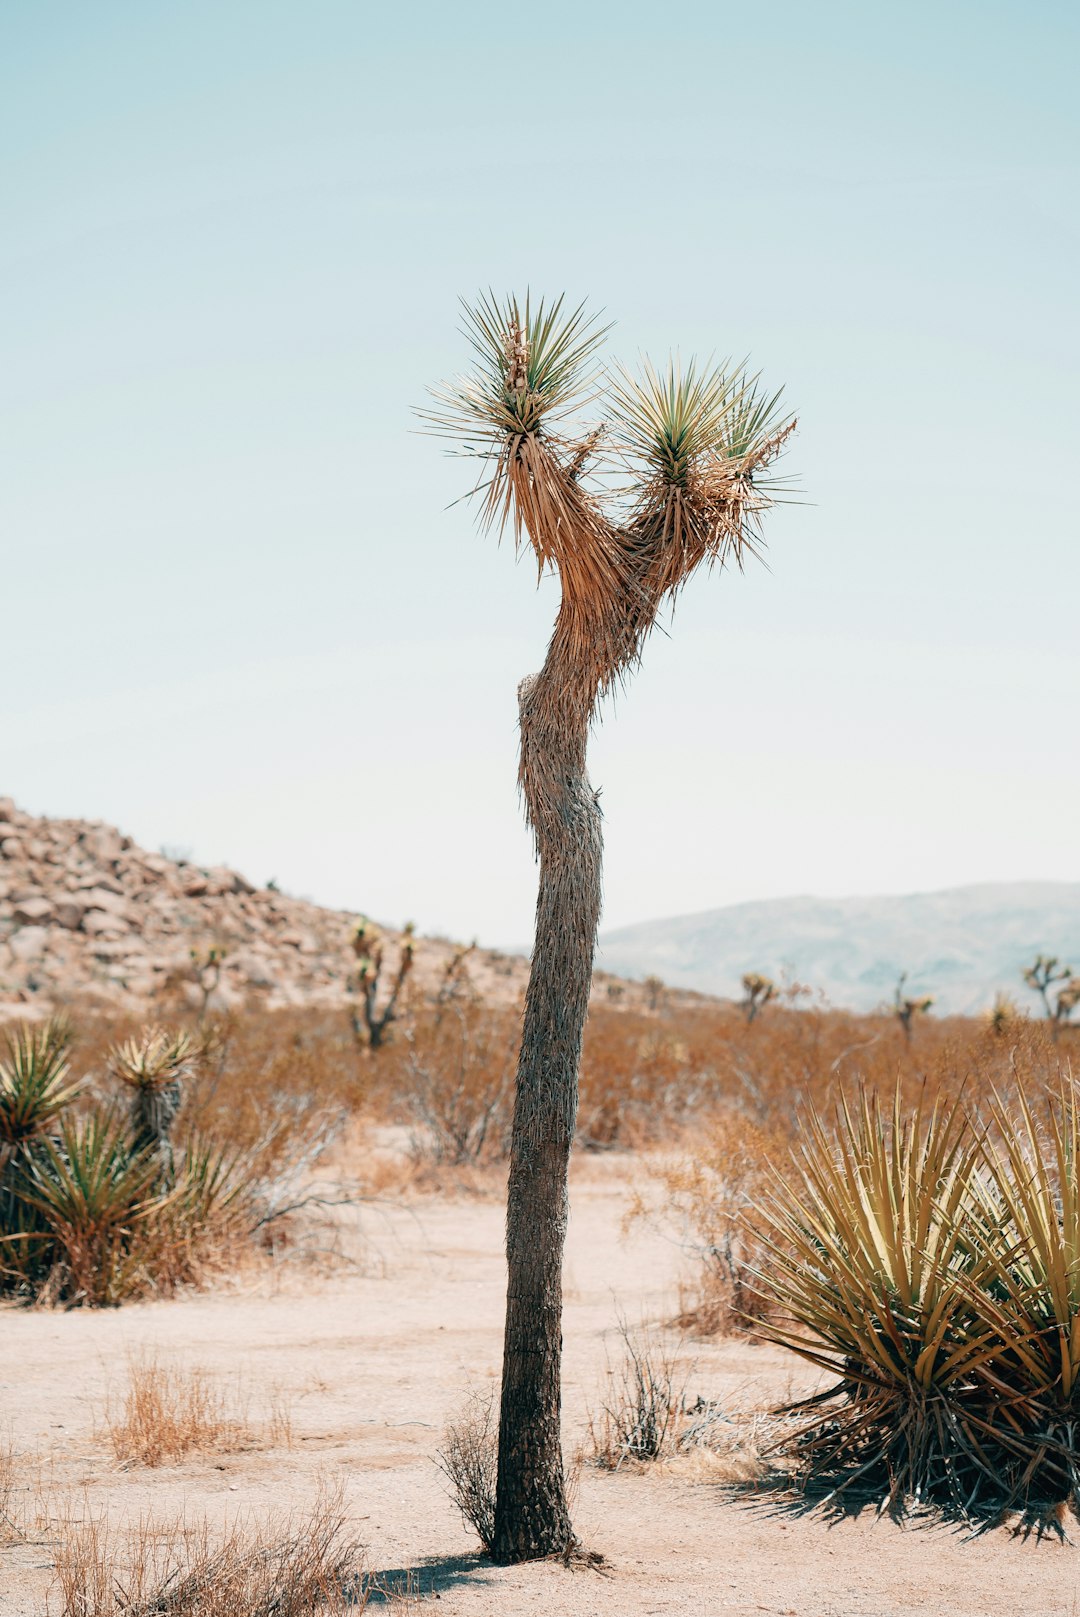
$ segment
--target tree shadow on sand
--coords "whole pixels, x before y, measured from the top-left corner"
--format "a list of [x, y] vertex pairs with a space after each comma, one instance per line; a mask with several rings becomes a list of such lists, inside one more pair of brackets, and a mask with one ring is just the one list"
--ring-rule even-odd
[[463, 1554], [424, 1557], [407, 1567], [385, 1568], [365, 1575], [360, 1591], [369, 1605], [388, 1604], [404, 1595], [428, 1597], [452, 1588], [482, 1585], [486, 1580], [486, 1576], [497, 1569], [480, 1550]]

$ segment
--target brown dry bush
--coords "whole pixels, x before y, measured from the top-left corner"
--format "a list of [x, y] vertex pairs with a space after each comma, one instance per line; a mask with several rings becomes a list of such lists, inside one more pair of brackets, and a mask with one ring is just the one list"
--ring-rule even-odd
[[520, 1024], [516, 1014], [459, 1001], [445, 1004], [418, 1019], [402, 1039], [397, 1106], [412, 1128], [412, 1154], [417, 1161], [442, 1166], [458, 1167], [502, 1160], [506, 1154]]
[[361, 1611], [367, 1603], [359, 1543], [349, 1534], [341, 1489], [322, 1491], [309, 1513], [259, 1521], [237, 1519], [216, 1532], [204, 1518], [191, 1523], [180, 1517], [159, 1521], [146, 1517], [130, 1528], [117, 1528], [86, 1508], [81, 1518], [71, 1514], [60, 1524], [60, 1544], [56, 1556], [56, 1579], [62, 1603], [59, 1617], [252, 1617], [328, 1617]]
[[[700, 1267], [692, 1292], [683, 1295], [677, 1324], [705, 1335], [720, 1334], [748, 1328], [764, 1309], [755, 1277], [765, 1255], [748, 1213], [767, 1185], [769, 1160], [782, 1159], [788, 1145], [788, 1134], [777, 1127], [766, 1129], [735, 1109], [724, 1109], [714, 1116], [692, 1153], [657, 1163], [653, 1170], [662, 1188], [660, 1220], [675, 1232], [682, 1248], [698, 1260]], [[653, 1217], [644, 1198], [639, 1196], [633, 1212]]]
[[447, 1491], [460, 1512], [463, 1522], [474, 1530], [485, 1552], [490, 1552], [494, 1539], [498, 1446], [498, 1406], [496, 1390], [492, 1388], [485, 1392], [474, 1391], [469, 1396], [461, 1412], [445, 1429], [442, 1448], [437, 1453], [437, 1463], [447, 1481]]
[[105, 1407], [104, 1425], [118, 1462], [123, 1466], [138, 1464], [153, 1467], [179, 1460], [191, 1452], [243, 1450], [264, 1443], [272, 1447], [290, 1447], [294, 1438], [290, 1403], [279, 1386], [271, 1390], [265, 1421], [258, 1427], [251, 1422], [246, 1398], [232, 1398], [210, 1372], [198, 1367], [164, 1364], [151, 1352], [130, 1359], [127, 1384], [119, 1398], [111, 1395]]

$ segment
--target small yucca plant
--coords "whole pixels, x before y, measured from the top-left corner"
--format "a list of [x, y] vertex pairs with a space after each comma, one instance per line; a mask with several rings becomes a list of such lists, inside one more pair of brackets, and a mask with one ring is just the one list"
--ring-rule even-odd
[[65, 1018], [57, 1016], [42, 1024], [20, 1026], [6, 1038], [6, 1056], [0, 1063], [0, 1287], [19, 1290], [34, 1285], [48, 1265], [49, 1239], [47, 1224], [38, 1209], [23, 1199], [28, 1165], [43, 1152], [46, 1139], [57, 1130], [63, 1112], [82, 1090], [81, 1082], [71, 1080], [68, 1058], [72, 1030]]
[[194, 1069], [194, 1052], [190, 1036], [184, 1032], [174, 1033], [153, 1027], [111, 1050], [108, 1065], [112, 1075], [131, 1090], [130, 1118], [133, 1144], [136, 1150], [150, 1150], [171, 1161], [169, 1136], [183, 1100], [183, 1081]]
[[71, 1080], [68, 1058], [71, 1036], [69, 1024], [61, 1017], [54, 1017], [40, 1026], [22, 1025], [6, 1038], [6, 1057], [0, 1061], [0, 1147], [17, 1148], [51, 1130], [64, 1109], [80, 1093], [81, 1082]]
[[41, 1214], [52, 1241], [52, 1277], [48, 1288], [58, 1300], [99, 1306], [117, 1303], [138, 1290], [142, 1263], [139, 1240], [144, 1223], [162, 1203], [156, 1191], [157, 1166], [150, 1154], [132, 1152], [122, 1120], [114, 1114], [94, 1113], [80, 1123], [64, 1118], [58, 1140], [44, 1140], [42, 1153], [27, 1165], [22, 1197]]

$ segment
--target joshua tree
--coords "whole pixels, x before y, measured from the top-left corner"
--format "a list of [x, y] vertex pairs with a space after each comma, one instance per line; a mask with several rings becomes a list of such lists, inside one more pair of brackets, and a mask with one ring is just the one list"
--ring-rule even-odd
[[[1060, 1031], [1080, 1003], [1080, 978], [1074, 975], [1071, 967], [1060, 963], [1057, 957], [1038, 954], [1033, 965], [1022, 972], [1025, 983], [1040, 995], [1045, 1010], [1045, 1014], [1051, 1025], [1052, 1036], [1056, 1040]], [[1056, 993], [1051, 1000], [1051, 991], [1056, 988]]]
[[911, 1043], [914, 1021], [918, 1016], [928, 1014], [934, 1003], [934, 996], [909, 997], [904, 991], [907, 980], [907, 973], [902, 973], [898, 981], [894, 995], [893, 1010], [902, 1027], [906, 1043]]
[[362, 915], [355, 926], [352, 943], [357, 960], [356, 986], [361, 997], [364, 1021], [353, 1009], [352, 1024], [355, 1038], [361, 1046], [374, 1050], [381, 1046], [389, 1026], [396, 1018], [399, 996], [414, 963], [415, 946], [413, 923], [407, 923], [403, 931], [398, 969], [387, 1000], [380, 1011], [377, 1004], [378, 988], [384, 964], [383, 940], [380, 930]]
[[[772, 500], [764, 472], [795, 426], [743, 371], [647, 365], [637, 379], [621, 369], [602, 378], [606, 420], [590, 430], [571, 426], [572, 412], [598, 388], [593, 361], [603, 333], [582, 310], [487, 296], [465, 309], [466, 331], [475, 355], [472, 373], [435, 391], [438, 406], [426, 419], [484, 461], [482, 519], [532, 547], [540, 572], [555, 571], [561, 580], [561, 601], [543, 669], [519, 685], [520, 782], [540, 864], [535, 937], [518, 1064], [508, 1192], [507, 1237], [508, 1282], [493, 1557], [502, 1564], [568, 1551], [574, 1542], [566, 1501], [560, 1440], [561, 1272], [567, 1217], [567, 1168], [576, 1120], [578, 1068], [601, 901], [601, 813], [586, 771], [587, 740], [599, 701], [632, 671], [659, 613], [702, 563], [741, 562], [758, 540], [760, 518]], [[600, 455], [621, 486], [606, 503], [586, 478], [587, 466]]]
[[664, 1001], [665, 985], [662, 979], [654, 974], [650, 974], [643, 980], [643, 987], [645, 991], [647, 1007], [650, 1011], [655, 1012], [659, 1010]]
[[131, 1091], [130, 1123], [133, 1147], [138, 1151], [146, 1151], [156, 1156], [164, 1173], [169, 1174], [172, 1168], [171, 1131], [183, 1100], [183, 1082], [194, 1069], [193, 1043], [186, 1033], [169, 1033], [151, 1026], [140, 1037], [130, 1039], [109, 1052], [110, 1072]]
[[744, 998], [740, 1003], [748, 1022], [752, 1022], [768, 1003], [776, 997], [777, 991], [776, 986], [772, 980], [758, 972], [749, 972], [742, 976], [741, 981], [744, 992]]
[[201, 1021], [207, 1016], [210, 1000], [218, 988], [227, 953], [226, 947], [221, 944], [215, 944], [202, 948], [191, 948], [189, 952], [192, 978], [202, 998], [198, 1014]]

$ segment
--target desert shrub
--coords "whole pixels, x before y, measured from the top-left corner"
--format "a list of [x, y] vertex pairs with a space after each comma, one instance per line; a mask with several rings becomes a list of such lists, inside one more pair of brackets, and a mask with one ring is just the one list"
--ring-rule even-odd
[[787, 1140], [774, 1128], [765, 1128], [740, 1108], [729, 1106], [718, 1111], [703, 1128], [692, 1154], [662, 1158], [651, 1169], [662, 1190], [658, 1207], [639, 1194], [634, 1213], [673, 1229], [682, 1248], [700, 1264], [694, 1286], [684, 1294], [677, 1324], [705, 1336], [752, 1329], [766, 1305], [755, 1276], [764, 1254], [754, 1221], [745, 1215], [768, 1185], [769, 1160], [782, 1152]]
[[1001, 1467], [1013, 1490], [1050, 1501], [1068, 1500], [1080, 1515], [1080, 1117], [1076, 1085], [1064, 1078], [1055, 1092], [1032, 1104], [1022, 1087], [1009, 1104], [995, 1098], [990, 1108], [990, 1128], [984, 1146], [989, 1188], [975, 1246], [991, 1270], [990, 1283], [979, 1297], [980, 1314], [993, 1332], [993, 1357], [982, 1372], [999, 1400], [987, 1436], [1002, 1450]]
[[115, 1529], [103, 1518], [87, 1512], [60, 1522], [56, 1567], [62, 1617], [150, 1617], [168, 1612], [169, 1617], [327, 1617], [362, 1610], [368, 1601], [361, 1570], [361, 1548], [349, 1533], [341, 1489], [322, 1492], [308, 1514], [261, 1521], [237, 1520], [216, 1532], [204, 1518], [193, 1522], [178, 1518], [160, 1522], [148, 1517], [128, 1529]]
[[1075, 1343], [1080, 1339], [1080, 1198], [1076, 1149], [1080, 1146], [1075, 1091], [1064, 1080], [1055, 1096], [1031, 1105], [1022, 1086], [992, 1105], [991, 1131], [973, 1125], [958, 1100], [925, 1101], [906, 1112], [897, 1087], [890, 1115], [873, 1094], [841, 1102], [831, 1128], [812, 1113], [792, 1165], [774, 1174], [773, 1189], [759, 1215], [771, 1258], [763, 1283], [780, 1315], [762, 1325], [762, 1334], [836, 1376], [833, 1386], [794, 1407], [810, 1417], [793, 1442], [792, 1456], [805, 1481], [835, 1493], [858, 1487], [897, 1511], [912, 1501], [935, 1502], [966, 1516], [1015, 1504], [1039, 1520], [1047, 1508], [1080, 1503], [1080, 1458], [1075, 1445], [1080, 1402]]
[[685, 1393], [685, 1381], [677, 1382], [678, 1355], [660, 1339], [644, 1330], [634, 1331], [622, 1320], [618, 1331], [625, 1351], [619, 1368], [608, 1371], [608, 1383], [598, 1416], [590, 1417], [589, 1434], [592, 1461], [606, 1470], [618, 1470], [628, 1463], [641, 1464], [657, 1460], [669, 1452], [675, 1441]]
[[413, 1127], [413, 1153], [420, 1161], [456, 1166], [500, 1159], [506, 1154], [519, 1031], [517, 1017], [467, 1002], [450, 1001], [416, 1022], [400, 1040], [403, 1050], [398, 1104]]
[[472, 1392], [458, 1417], [447, 1426], [437, 1461], [447, 1483], [447, 1491], [460, 1512], [464, 1523], [474, 1530], [485, 1552], [490, 1552], [494, 1540], [498, 1447], [498, 1413], [496, 1392], [494, 1388], [484, 1392]]
[[686, 1039], [681, 1017], [666, 1022], [632, 1009], [619, 1011], [598, 1005], [589, 1016], [583, 1046], [576, 1142], [588, 1149], [631, 1148], [647, 1144], [679, 1127], [695, 1110], [715, 1082], [709, 1059], [698, 1060]]
[[47, 1269], [48, 1224], [44, 1214], [26, 1195], [35, 1164], [47, 1156], [47, 1143], [64, 1112], [80, 1094], [82, 1085], [71, 1079], [68, 1053], [72, 1031], [64, 1019], [53, 1018], [43, 1025], [17, 1027], [5, 1038], [5, 1057], [0, 1063], [0, 1287], [30, 1283]]

